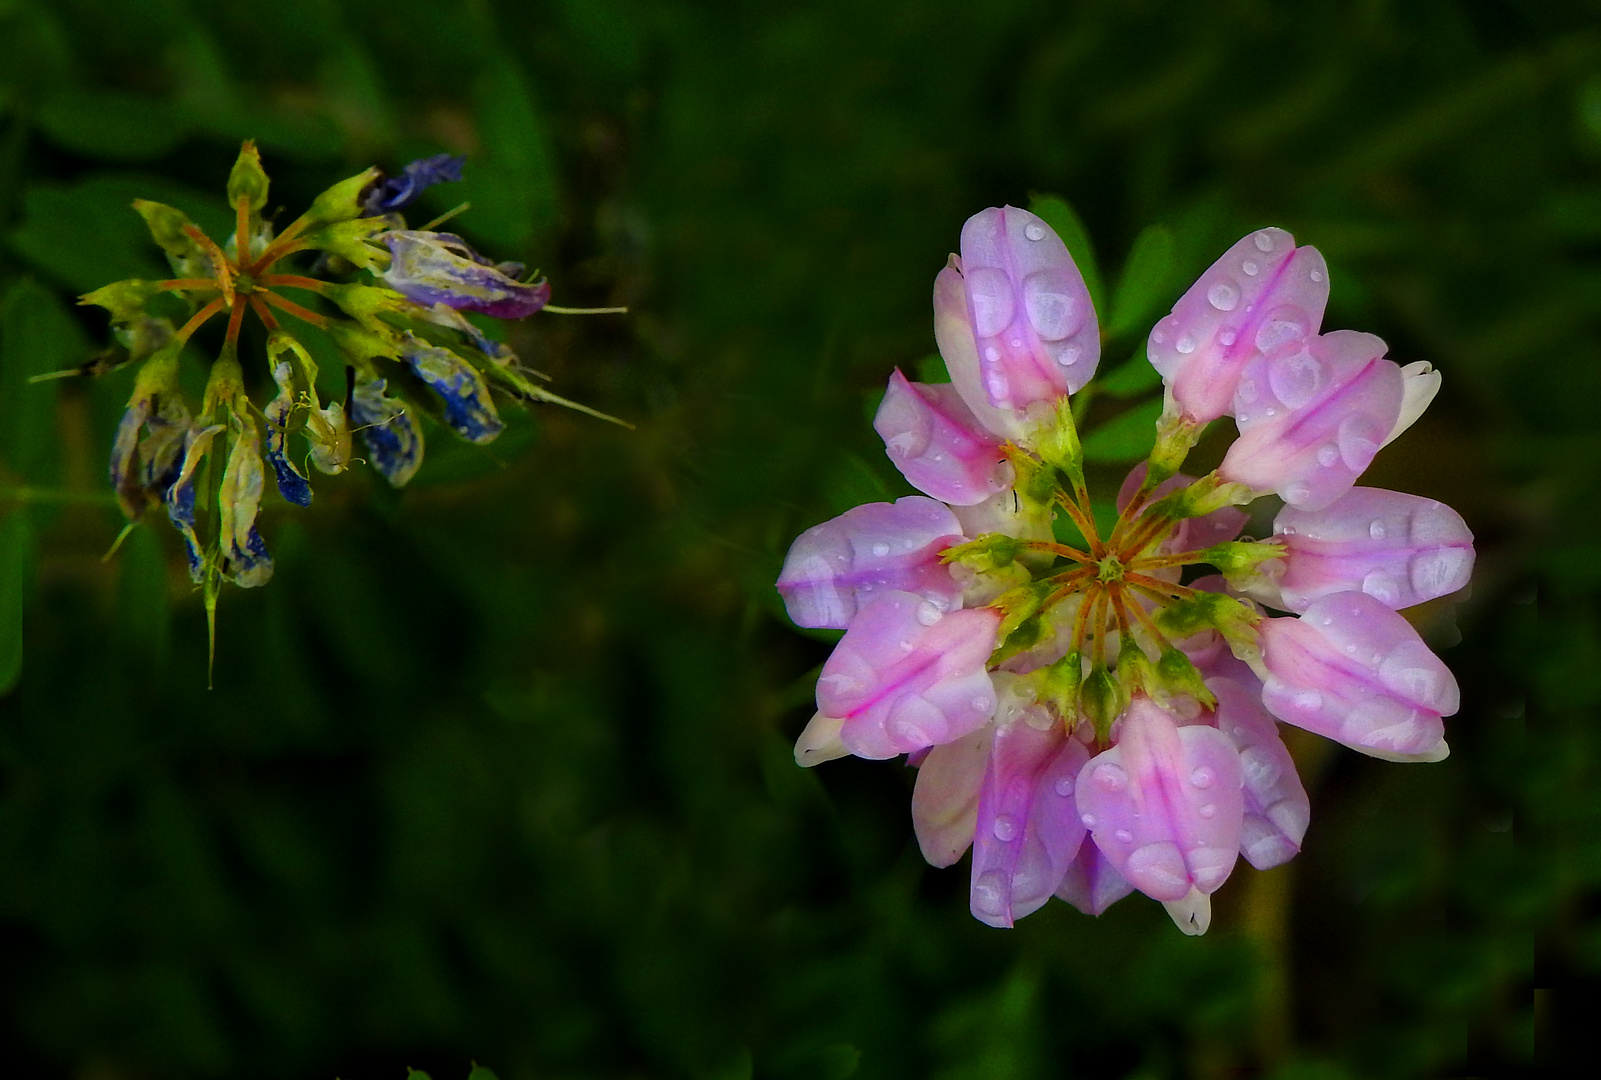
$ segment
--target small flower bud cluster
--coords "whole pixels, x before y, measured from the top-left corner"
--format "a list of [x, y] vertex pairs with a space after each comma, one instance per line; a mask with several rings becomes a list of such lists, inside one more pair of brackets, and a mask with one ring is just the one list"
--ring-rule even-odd
[[[1100, 352], [1097, 323], [1083, 279], [1059, 237], [1036, 215], [1008, 206], [975, 214], [934, 287], [935, 334], [952, 382], [925, 386], [894, 372], [874, 423], [890, 459], [922, 494], [855, 508], [800, 535], [776, 584], [796, 624], [845, 630], [818, 681], [816, 714], [795, 746], [798, 763], [905, 755], [920, 768], [911, 806], [918, 843], [930, 864], [946, 867], [972, 848], [971, 910], [978, 919], [1003, 927], [1057, 896], [1092, 915], [1136, 889], [1163, 903], [1185, 933], [1205, 932], [1213, 894], [1241, 856], [1261, 870], [1284, 863], [1300, 850], [1311, 808], [1276, 723], [1292, 723], [1383, 759], [1432, 762], [1446, 756], [1442, 719], [1458, 709], [1457, 683], [1398, 610], [1463, 588], [1472, 570], [1472, 537], [1459, 515], [1432, 499], [1353, 485], [1376, 453], [1416, 419], [1440, 384], [1429, 365], [1396, 366], [1377, 337], [1350, 331], [1319, 332], [1329, 286], [1322, 256], [1275, 228], [1251, 233], [1222, 256], [1150, 332], [1148, 356], [1167, 386], [1154, 452], [1122, 485], [1116, 523], [1103, 534], [1092, 516], [1070, 398], [1092, 378]], [[1204, 424], [1231, 415], [1241, 433], [1216, 471], [1196, 479], [1178, 471]], [[1271, 494], [1285, 501], [1269, 541], [1240, 540], [1245, 504]], [[1056, 539], [1056, 518], [1077, 529], [1078, 545]], [[1185, 579], [1186, 566], [1216, 571]]]
[[[412, 479], [424, 458], [424, 417], [431, 417], [471, 443], [489, 443], [503, 430], [496, 399], [552, 402], [591, 412], [536, 385], [511, 348], [488, 338], [464, 313], [519, 320], [549, 307], [549, 282], [525, 280], [521, 264], [488, 261], [455, 234], [409, 229], [401, 214], [429, 185], [461, 179], [463, 159], [447, 154], [415, 161], [394, 177], [371, 168], [331, 187], [280, 233], [264, 216], [270, 183], [253, 144], [246, 141], [226, 185], [236, 231], [220, 246], [176, 208], [142, 200], [134, 203], [176, 275], [164, 281], [119, 281], [83, 296], [81, 302], [107, 308], [125, 362], [141, 365], [113, 446], [109, 473], [122, 509], [131, 522], [161, 505], [187, 544], [189, 569], [212, 611], [220, 582], [256, 587], [270, 579], [273, 565], [257, 525], [268, 467], [284, 500], [305, 507], [313, 499], [308, 466], [324, 474], [342, 473], [356, 459], [352, 436], [358, 436], [367, 462], [395, 487]], [[179, 389], [179, 356], [197, 331], [215, 316], [226, 316], [226, 330], [196, 413]], [[324, 401], [318, 394], [318, 364], [292, 328], [296, 322], [316, 327], [333, 343], [345, 365], [345, 401]], [[238, 346], [247, 311], [265, 328], [265, 370], [278, 392], [264, 407], [249, 398]], [[151, 308], [173, 296], [186, 315], [181, 326]], [[316, 257], [304, 273], [288, 265], [308, 253]], [[298, 433], [305, 455], [295, 455], [288, 440]]]

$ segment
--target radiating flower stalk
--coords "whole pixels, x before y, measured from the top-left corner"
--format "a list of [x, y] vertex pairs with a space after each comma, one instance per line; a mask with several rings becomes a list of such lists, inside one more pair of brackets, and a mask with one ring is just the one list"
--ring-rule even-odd
[[[465, 314], [520, 320], [542, 310], [568, 314], [623, 311], [553, 307], [547, 280], [526, 280], [521, 264], [491, 262], [454, 234], [408, 228], [401, 213], [430, 185], [461, 179], [462, 158], [444, 154], [414, 162], [393, 177], [372, 168], [330, 187], [280, 233], [265, 216], [269, 182], [253, 142], [244, 143], [225, 189], [235, 231], [220, 245], [177, 208], [143, 200], [134, 203], [174, 271], [169, 280], [121, 280], [80, 298], [109, 310], [120, 357], [61, 374], [98, 374], [130, 362], [140, 364], [134, 389], [114, 440], [109, 475], [130, 528], [152, 507], [161, 506], [185, 540], [190, 576], [203, 592], [214, 656], [216, 600], [223, 582], [254, 588], [270, 579], [273, 564], [258, 526], [268, 468], [283, 499], [304, 508], [313, 500], [308, 470], [338, 475], [358, 460], [352, 438], [359, 438], [363, 457], [390, 485], [405, 486], [422, 464], [426, 415], [473, 443], [490, 443], [503, 429], [496, 400], [555, 403], [609, 420], [613, 419], [543, 388], [510, 348], [484, 334]], [[179, 388], [180, 356], [197, 331], [214, 319], [225, 322], [222, 344], [210, 367], [199, 411], [193, 411]], [[303, 325], [322, 331], [345, 364], [344, 400], [324, 400], [318, 393], [318, 364], [301, 338]], [[250, 399], [240, 345], [247, 314], [260, 323], [266, 338], [257, 381], [277, 388], [265, 406]], [[157, 313], [177, 298], [180, 320]], [[295, 434], [304, 442], [304, 455], [290, 448]]]
[[[974, 215], [934, 289], [935, 335], [952, 382], [920, 385], [895, 372], [874, 421], [890, 458], [922, 495], [857, 507], [802, 534], [791, 547], [777, 586], [797, 624], [845, 630], [819, 677], [816, 713], [795, 746], [798, 763], [905, 755], [919, 770], [911, 807], [916, 836], [928, 862], [947, 867], [972, 847], [971, 910], [983, 922], [1005, 927], [1057, 896], [1092, 915], [1136, 889], [1162, 902], [1185, 933], [1206, 931], [1211, 897], [1241, 856], [1264, 870], [1296, 855], [1310, 819], [1310, 803], [1276, 727], [1289, 722], [1390, 761], [1437, 761], [1446, 755], [1442, 718], [1458, 709], [1457, 682], [1398, 611], [1464, 587], [1473, 563], [1472, 536], [1457, 513], [1432, 499], [1353, 485], [1377, 453], [1416, 420], [1440, 385], [1430, 365], [1397, 366], [1378, 337], [1346, 330], [1319, 332], [1329, 287], [1323, 258], [1278, 229], [1254, 231], [1225, 253], [1151, 331], [1146, 352], [1167, 387], [1152, 454], [1126, 478], [1110, 528], [1096, 524], [1070, 399], [1094, 376], [1101, 342], [1087, 287], [1061, 239], [1036, 215], [1008, 206]], [[1207, 423], [1231, 415], [1241, 433], [1216, 470], [1194, 479], [1179, 471]], [[1269, 495], [1283, 500], [1269, 540], [1241, 539], [1246, 504]]]

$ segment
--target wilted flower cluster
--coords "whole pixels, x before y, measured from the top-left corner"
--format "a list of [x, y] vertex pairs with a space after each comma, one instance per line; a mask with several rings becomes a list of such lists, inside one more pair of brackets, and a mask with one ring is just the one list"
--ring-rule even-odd
[[[874, 422], [890, 458], [924, 495], [857, 507], [800, 535], [791, 548], [777, 586], [798, 625], [845, 629], [817, 684], [817, 712], [795, 746], [799, 763], [906, 755], [919, 770], [911, 806], [917, 839], [929, 863], [946, 867], [972, 847], [971, 910], [982, 921], [1004, 927], [1056, 895], [1092, 915], [1136, 889], [1164, 903], [1182, 930], [1201, 934], [1210, 922], [1210, 898], [1241, 856], [1261, 870], [1294, 857], [1309, 823], [1309, 802], [1276, 725], [1283, 720], [1385, 760], [1436, 761], [1447, 755], [1442, 719], [1458, 710], [1458, 684], [1398, 610], [1463, 588], [1473, 565], [1472, 535], [1456, 512], [1429, 498], [1353, 485], [1378, 452], [1420, 416], [1440, 384], [1429, 365], [1397, 366], [1378, 337], [1346, 330], [1319, 331], [1329, 287], [1323, 258], [1278, 228], [1256, 231], [1228, 250], [1149, 333], [1148, 356], [1167, 386], [1153, 453], [1125, 481], [1109, 531], [1094, 522], [1070, 400], [1094, 375], [1101, 343], [1088, 291], [1064, 244], [1040, 217], [1009, 206], [974, 215], [934, 287], [935, 335], [952, 382], [925, 386], [894, 373]], [[1231, 415], [1240, 432], [1217, 470], [1195, 480], [1178, 472], [1206, 423]], [[1284, 500], [1269, 540], [1240, 539], [1247, 503], [1270, 494]]]
[[[331, 187], [280, 233], [264, 216], [269, 184], [254, 144], [246, 142], [230, 174], [226, 192], [236, 231], [220, 245], [175, 207], [142, 200], [134, 204], [173, 268], [172, 280], [123, 280], [85, 295], [81, 302], [107, 308], [126, 362], [142, 363], [112, 450], [110, 474], [119, 502], [131, 522], [159, 504], [186, 540], [190, 573], [213, 610], [220, 581], [252, 588], [268, 581], [273, 565], [256, 523], [269, 466], [283, 499], [304, 507], [313, 499], [307, 465], [325, 474], [340, 474], [355, 460], [351, 437], [359, 436], [366, 460], [392, 485], [403, 486], [416, 474], [424, 455], [423, 415], [430, 415], [469, 441], [486, 444], [503, 430], [492, 390], [516, 402], [547, 401], [589, 411], [538, 386], [510, 348], [485, 336], [463, 313], [518, 320], [551, 306], [548, 282], [525, 280], [521, 264], [490, 262], [454, 234], [408, 228], [401, 214], [430, 184], [461, 179], [462, 158], [444, 154], [414, 162], [389, 178], [374, 167]], [[198, 329], [218, 315], [227, 317], [224, 338], [210, 370], [198, 412], [179, 390], [179, 355]], [[254, 314], [266, 331], [263, 382], [269, 377], [277, 395], [259, 407], [248, 395], [238, 344], [247, 311]], [[325, 401], [318, 395], [318, 364], [292, 328], [295, 322], [315, 327], [332, 343], [345, 367], [344, 400]], [[308, 253], [315, 259], [304, 273], [286, 264]], [[290, 437], [298, 434], [306, 443], [303, 456], [291, 450]]]

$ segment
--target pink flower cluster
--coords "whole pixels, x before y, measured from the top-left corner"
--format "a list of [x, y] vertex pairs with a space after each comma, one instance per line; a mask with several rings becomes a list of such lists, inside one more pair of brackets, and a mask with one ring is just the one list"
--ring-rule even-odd
[[[1275, 228], [1252, 233], [1226, 252], [1151, 331], [1148, 352], [1168, 391], [1155, 452], [1124, 483], [1116, 525], [1103, 536], [1091, 514], [1069, 398], [1093, 377], [1101, 349], [1097, 320], [1082, 277], [1059, 237], [1036, 215], [1009, 206], [975, 214], [934, 287], [935, 334], [952, 382], [927, 385], [893, 374], [874, 423], [890, 458], [922, 495], [860, 506], [804, 532], [792, 545], [777, 585], [796, 624], [845, 630], [818, 679], [817, 711], [795, 747], [803, 766], [850, 754], [874, 759], [906, 754], [919, 771], [911, 808], [920, 849], [933, 866], [951, 865], [972, 847], [971, 910], [982, 921], [1004, 927], [1057, 896], [1092, 915], [1136, 889], [1162, 902], [1186, 933], [1205, 932], [1211, 897], [1241, 856], [1261, 870], [1284, 863], [1299, 850], [1310, 816], [1309, 801], [1276, 726], [1282, 720], [1391, 761], [1436, 761], [1447, 755], [1442, 719], [1458, 709], [1457, 682], [1398, 610], [1463, 588], [1473, 567], [1472, 535], [1454, 510], [1422, 497], [1353, 485], [1378, 451], [1416, 420], [1440, 384], [1429, 365], [1397, 366], [1376, 336], [1320, 329], [1329, 286], [1322, 256]], [[1195, 481], [1176, 472], [1204, 423], [1232, 415], [1241, 433], [1216, 471]], [[1245, 503], [1269, 494], [1284, 500], [1269, 541], [1240, 540]], [[1205, 565], [1220, 573], [1185, 577], [1184, 568]]]

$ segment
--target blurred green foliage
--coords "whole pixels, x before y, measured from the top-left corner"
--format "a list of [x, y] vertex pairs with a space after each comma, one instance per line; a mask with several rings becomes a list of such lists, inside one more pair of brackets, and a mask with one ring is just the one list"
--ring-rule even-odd
[[[120, 1077], [453, 1075], [476, 1059], [506, 1078], [1167, 1076], [1396, 1077], [1521, 1068], [1536, 1054], [1534, 987], [1570, 1003], [1600, 970], [1601, 704], [1601, 438], [1601, 31], [1593, 4], [1463, 0], [816, 3], [432, 0], [0, 0], [0, 958], [0, 1044], [19, 1075]], [[791, 537], [857, 502], [907, 492], [860, 413], [895, 364], [911, 370], [932, 350], [929, 291], [968, 214], [1039, 193], [1080, 258], [1102, 310], [1110, 384], [1084, 400], [1096, 491], [1109, 496], [1134, 458], [1156, 384], [1136, 358], [1146, 327], [1220, 251], [1250, 228], [1277, 223], [1326, 253], [1334, 289], [1326, 325], [1381, 333], [1397, 360], [1429, 359], [1446, 373], [1442, 399], [1369, 473], [1369, 482], [1441, 497], [1463, 511], [1481, 543], [1472, 598], [1432, 606], [1423, 625], [1464, 685], [1447, 763], [1405, 768], [1298, 741], [1315, 813], [1303, 856], [1271, 874], [1235, 873], [1207, 938], [1180, 938], [1157, 905], [1132, 897], [1093, 921], [1057, 903], [1001, 933], [967, 916], [965, 871], [926, 868], [909, 836], [906, 769], [850, 760], [798, 771], [789, 754], [828, 643], [789, 628], [771, 584]], [[160, 198], [225, 234], [219, 184], [244, 137], [256, 138], [290, 215], [335, 178], [446, 148], [470, 154], [467, 182], [431, 190], [422, 217], [473, 202], [453, 223], [486, 253], [543, 268], [561, 305], [628, 303], [622, 319], [534, 318], [507, 337], [563, 393], [637, 422], [633, 433], [548, 410], [485, 449], [430, 431], [430, 476], [397, 494], [360, 469], [322, 485], [309, 513], [268, 502], [263, 529], [279, 567], [268, 588], [223, 598], [215, 692], [205, 691], [205, 622], [170, 530], [152, 522], [102, 562], [121, 524], [103, 480], [107, 449], [132, 373], [30, 385], [28, 376], [84, 363], [105, 341], [104, 316], [70, 306], [73, 293], [159, 267], [128, 200]], [[1227, 443], [1218, 431], [1196, 453], [1207, 468]]]

